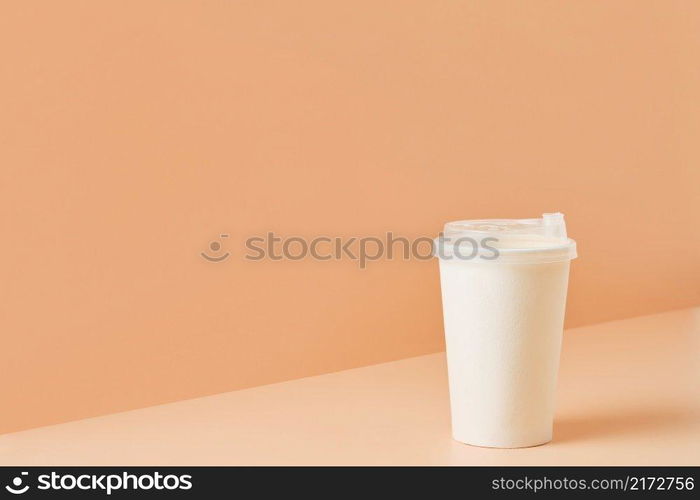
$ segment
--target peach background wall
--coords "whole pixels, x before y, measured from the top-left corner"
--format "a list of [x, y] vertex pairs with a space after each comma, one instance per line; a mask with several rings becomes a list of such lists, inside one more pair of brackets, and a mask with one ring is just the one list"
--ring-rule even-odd
[[[271, 230], [284, 235], [380, 235], [389, 230], [408, 236], [435, 235], [446, 220], [485, 217], [534, 217], [546, 211], [563, 211], [581, 255], [573, 264], [567, 324], [573, 326], [700, 304], [700, 4], [692, 1], [534, 2], [145, 1], [65, 2], [4, 2], [0, 8], [0, 335], [0, 433], [9, 431], [438, 351], [443, 347], [436, 262], [375, 262], [361, 272], [353, 262], [247, 262], [242, 259], [244, 238]], [[225, 244], [232, 257], [216, 265], [198, 255], [219, 233], [231, 233]]]

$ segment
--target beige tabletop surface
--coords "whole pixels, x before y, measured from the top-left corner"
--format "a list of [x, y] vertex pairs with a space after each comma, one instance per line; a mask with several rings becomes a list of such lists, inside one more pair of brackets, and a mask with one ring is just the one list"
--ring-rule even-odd
[[700, 465], [700, 307], [566, 330], [558, 389], [558, 405], [553, 442], [539, 447], [509, 450], [472, 447], [455, 442], [450, 438], [448, 393], [444, 352], [319, 376], [24, 431], [0, 436], [0, 465], [156, 465], [313, 464], [626, 465]]

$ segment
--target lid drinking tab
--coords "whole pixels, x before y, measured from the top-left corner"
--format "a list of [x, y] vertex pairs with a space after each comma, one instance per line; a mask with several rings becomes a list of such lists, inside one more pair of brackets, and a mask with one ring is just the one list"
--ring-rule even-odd
[[542, 217], [545, 235], [546, 234], [553, 237], [566, 238], [567, 236], [563, 213], [545, 213]]

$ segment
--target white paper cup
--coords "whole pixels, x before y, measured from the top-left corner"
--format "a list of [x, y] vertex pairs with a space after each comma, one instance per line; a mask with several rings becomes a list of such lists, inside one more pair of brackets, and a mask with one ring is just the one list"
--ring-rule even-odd
[[545, 214], [542, 219], [467, 221], [447, 223], [443, 237], [436, 239], [436, 252], [439, 256], [453, 436], [457, 441], [478, 446], [508, 448], [535, 446], [551, 441], [555, 403], [555, 392], [560, 353], [570, 260], [576, 256], [576, 243], [567, 237], [562, 214]]

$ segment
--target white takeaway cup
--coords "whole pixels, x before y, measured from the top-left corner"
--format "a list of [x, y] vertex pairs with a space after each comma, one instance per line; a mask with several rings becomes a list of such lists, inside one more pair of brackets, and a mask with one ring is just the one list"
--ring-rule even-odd
[[439, 259], [451, 409], [452, 433], [456, 441], [478, 446], [504, 448], [536, 446], [551, 441], [555, 406], [555, 393], [563, 328], [570, 260], [576, 257], [576, 243], [567, 237], [563, 214], [551, 213], [539, 219], [458, 221], [446, 224], [444, 231], [435, 241], [435, 252]]

